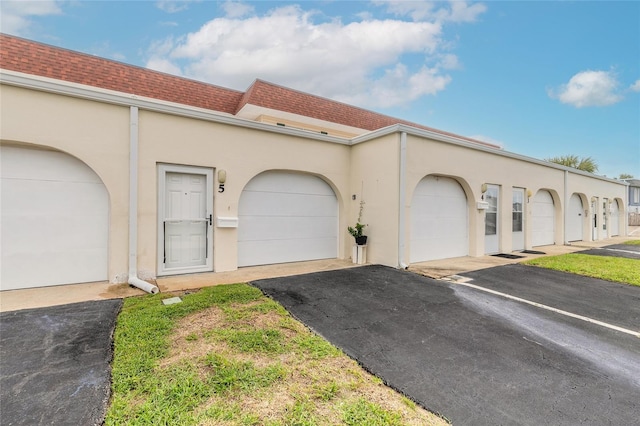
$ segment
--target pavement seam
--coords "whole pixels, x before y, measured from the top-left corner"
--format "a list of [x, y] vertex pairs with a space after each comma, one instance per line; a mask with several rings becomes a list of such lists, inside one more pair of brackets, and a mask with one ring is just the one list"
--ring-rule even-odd
[[631, 335], [637, 338], [640, 338], [640, 331], [636, 331], [628, 329], [611, 324], [591, 318], [566, 311], [543, 304], [507, 294], [469, 283], [470, 282], [455, 281], [451, 280], [454, 284], [466, 286], [472, 288], [509, 299], [523, 303], [553, 312], [570, 317], [608, 328], [617, 331]]

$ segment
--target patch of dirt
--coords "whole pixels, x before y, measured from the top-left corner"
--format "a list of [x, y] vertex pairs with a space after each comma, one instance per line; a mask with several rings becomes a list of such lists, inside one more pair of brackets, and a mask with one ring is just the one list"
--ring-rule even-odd
[[[401, 413], [405, 425], [443, 425], [447, 423], [418, 406], [407, 402], [401, 395], [383, 384], [379, 379], [363, 370], [356, 362], [345, 355], [315, 359], [297, 350], [279, 354], [243, 353], [235, 351], [225, 344], [206, 334], [210, 330], [225, 327], [279, 330], [293, 346], [292, 339], [305, 333], [312, 333], [302, 324], [276, 311], [258, 312], [247, 312], [248, 316], [232, 323], [227, 320], [227, 316], [219, 307], [212, 307], [190, 315], [179, 321], [171, 337], [169, 354], [161, 361], [160, 366], [165, 367], [183, 360], [197, 360], [213, 352], [218, 353], [227, 358], [251, 363], [259, 369], [278, 364], [284, 366], [288, 376], [266, 388], [247, 393], [239, 392], [212, 396], [208, 402], [199, 407], [198, 411], [206, 410], [208, 406], [221, 402], [239, 405], [244, 413], [256, 415], [263, 421], [282, 420], [297, 401], [314, 407], [313, 414], [321, 424], [341, 424], [341, 406], [345, 403], [352, 403], [361, 398], [378, 405], [384, 409]], [[262, 302], [253, 302], [231, 306], [244, 311]], [[228, 425], [237, 423], [209, 419], [203, 424], [212, 425]], [[323, 391], [333, 386], [338, 388], [329, 395], [323, 395]], [[211, 372], [203, 365], [200, 373], [204, 377]]]

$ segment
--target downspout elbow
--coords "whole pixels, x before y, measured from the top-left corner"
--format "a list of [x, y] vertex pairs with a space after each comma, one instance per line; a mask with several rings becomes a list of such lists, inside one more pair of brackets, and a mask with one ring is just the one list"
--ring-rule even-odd
[[136, 276], [130, 275], [128, 279], [128, 284], [129, 284], [141, 289], [146, 292], [151, 294], [155, 294], [159, 293], [159, 288], [156, 286], [140, 279]]

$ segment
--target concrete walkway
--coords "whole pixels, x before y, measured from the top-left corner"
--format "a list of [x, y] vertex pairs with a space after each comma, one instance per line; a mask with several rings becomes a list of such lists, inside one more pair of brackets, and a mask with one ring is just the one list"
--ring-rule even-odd
[[[214, 285], [247, 282], [262, 279], [281, 277], [355, 267], [350, 260], [329, 259], [323, 260], [241, 268], [235, 271], [227, 272], [180, 275], [159, 278], [150, 281], [159, 286], [161, 292], [168, 292], [200, 288]], [[132, 287], [127, 284], [111, 284], [107, 282], [99, 282], [28, 289], [0, 291], [0, 312], [13, 311], [23, 309], [53, 306], [86, 301], [124, 298], [144, 294], [142, 290]], [[439, 278], [491, 267], [521, 262], [541, 255], [526, 254], [520, 259], [508, 259], [491, 256], [454, 258], [413, 264], [409, 267], [410, 271], [432, 278]], [[594, 242], [580, 242], [565, 246], [559, 245], [536, 247], [535, 250], [544, 252], [547, 256], [574, 252], [591, 248], [620, 243], [634, 238], [640, 238], [640, 226], [629, 230], [631, 232], [638, 231], [630, 237], [617, 237]]]
[[498, 266], [519, 263], [532, 259], [545, 256], [551, 256], [577, 252], [606, 246], [616, 244], [621, 244], [629, 240], [640, 238], [640, 232], [636, 232], [632, 237], [623, 237], [619, 236], [600, 241], [588, 242], [581, 241], [564, 245], [555, 245], [536, 247], [531, 251], [538, 251], [545, 254], [532, 254], [515, 252], [511, 254], [523, 256], [523, 258], [511, 259], [493, 256], [469, 257], [471, 256], [430, 261], [411, 264], [408, 270], [432, 278], [438, 279], [471, 271], [479, 270]]

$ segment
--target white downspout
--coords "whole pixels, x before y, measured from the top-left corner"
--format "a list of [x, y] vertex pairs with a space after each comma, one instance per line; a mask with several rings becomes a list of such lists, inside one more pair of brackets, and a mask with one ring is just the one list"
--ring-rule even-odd
[[399, 201], [398, 212], [399, 216], [398, 223], [398, 262], [399, 268], [406, 269], [409, 267], [404, 261], [405, 243], [405, 238], [406, 220], [405, 216], [406, 194], [406, 166], [407, 136], [406, 132], [401, 132], [400, 138], [399, 159]]
[[569, 221], [568, 214], [569, 216], [569, 209], [568, 202], [569, 204], [568, 183], [568, 175], [569, 171], [565, 170], [564, 175], [564, 204], [563, 209], [564, 213], [563, 218], [563, 244], [568, 246], [567, 229], [567, 225]]
[[137, 273], [137, 224], [138, 213], [137, 209], [138, 203], [138, 107], [130, 106], [130, 141], [129, 194], [129, 260], [128, 283], [149, 293], [155, 294], [159, 292], [158, 287], [138, 278]]

